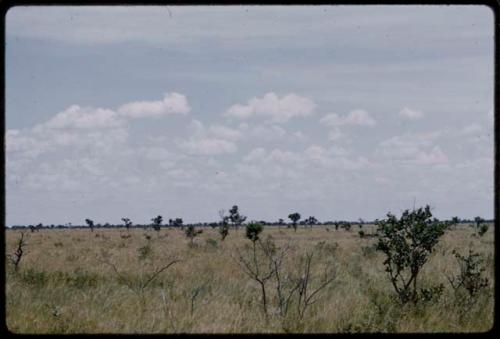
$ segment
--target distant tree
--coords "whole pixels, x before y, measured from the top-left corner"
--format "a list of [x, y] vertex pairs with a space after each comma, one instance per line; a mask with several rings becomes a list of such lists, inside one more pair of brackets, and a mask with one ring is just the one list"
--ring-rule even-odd
[[347, 231], [350, 231], [351, 230], [351, 226], [352, 226], [350, 222], [345, 222], [340, 226], [343, 228]]
[[364, 224], [364, 220], [361, 218], [358, 219], [359, 223], [358, 225], [359, 229], [363, 229], [362, 228]]
[[161, 215], [159, 215], [156, 217], [151, 219], [154, 230], [159, 231], [160, 231], [161, 227], [161, 226], [163, 219]]
[[482, 236], [486, 233], [489, 227], [488, 228], [488, 224], [486, 224], [484, 219], [478, 216], [474, 218], [475, 226], [475, 230], [477, 235]]
[[130, 227], [132, 224], [132, 223], [129, 218], [122, 218], [121, 220], [123, 221], [125, 226], [127, 230], [128, 233]]
[[218, 211], [221, 221], [219, 225], [219, 232], [221, 236], [221, 240], [224, 241], [224, 239], [228, 236], [229, 232], [229, 216], [227, 216], [225, 215], [225, 211], [226, 210], [222, 209]]
[[278, 221], [278, 226], [280, 230], [281, 226], [282, 224], [283, 226], [284, 221], [281, 217]]
[[232, 223], [233, 227], [237, 228], [246, 220], [246, 216], [240, 215], [239, 210], [238, 212], [238, 207], [239, 206], [235, 205], [229, 210], [229, 217]]
[[337, 231], [339, 229], [340, 223], [337, 221], [334, 222], [335, 230]]
[[36, 226], [30, 225], [28, 226], [32, 234], [33, 233], [35, 232], [35, 227]]
[[300, 220], [301, 217], [299, 213], [296, 212], [289, 215], [288, 218], [291, 219], [293, 226], [295, 233], [297, 229], [297, 221]]
[[184, 229], [183, 220], [182, 218], [175, 218], [173, 221], [173, 226], [177, 227], [181, 227], [182, 231]]
[[451, 221], [453, 225], [458, 225], [460, 223], [460, 219], [456, 216], [454, 217], [453, 218], [452, 216]]
[[92, 232], [93, 232], [94, 226], [94, 222], [90, 219], [85, 219], [85, 221], [90, 229], [91, 231]]
[[305, 220], [305, 224], [310, 226], [312, 229], [312, 226], [317, 224], [318, 222], [318, 221], [314, 216], [310, 216], [309, 218]]
[[196, 230], [194, 226], [192, 224], [188, 226], [187, 227], [185, 231], [186, 236], [190, 239], [191, 243], [192, 246], [194, 242], [194, 238], [203, 232], [203, 230]]

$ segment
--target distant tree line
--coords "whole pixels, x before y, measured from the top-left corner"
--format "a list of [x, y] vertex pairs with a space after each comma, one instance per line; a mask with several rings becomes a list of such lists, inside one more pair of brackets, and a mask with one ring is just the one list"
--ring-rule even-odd
[[[41, 222], [35, 225], [12, 225], [9, 229], [28, 229], [33, 232], [43, 229], [80, 229], [84, 228], [92, 230], [99, 229], [125, 228], [128, 230], [131, 228], [139, 228], [160, 230], [162, 228], [178, 228], [182, 229], [192, 227], [210, 227], [214, 228], [221, 227], [229, 229], [231, 227], [236, 229], [245, 224], [246, 216], [241, 215], [237, 205], [233, 205], [228, 211], [228, 215], [223, 209], [219, 211], [221, 221], [210, 222], [184, 223], [182, 218], [174, 218], [168, 219], [168, 223], [163, 224], [163, 217], [160, 215], [151, 219], [152, 223], [146, 224], [135, 224], [128, 218], [122, 218], [122, 223], [112, 224], [108, 222], [104, 223], [96, 223], [90, 219], [85, 219], [85, 224], [79, 225], [73, 225], [72, 223], [43, 225]], [[284, 226], [296, 230], [298, 226], [307, 227], [333, 225], [335, 230], [342, 229], [350, 231], [352, 226], [357, 225], [361, 230], [364, 224], [376, 224], [378, 219], [371, 221], [366, 221], [360, 218], [356, 221], [336, 220], [328, 220], [321, 222], [316, 217], [312, 216], [301, 220], [301, 215], [296, 212], [288, 214], [289, 222], [281, 218], [276, 221], [252, 220], [252, 223], [258, 223], [264, 226], [274, 226], [279, 227]], [[471, 219], [461, 219], [457, 217], [453, 217], [445, 221], [452, 225], [463, 224], [467, 224], [479, 229], [481, 223], [492, 223], [494, 219], [488, 220], [478, 217]]]

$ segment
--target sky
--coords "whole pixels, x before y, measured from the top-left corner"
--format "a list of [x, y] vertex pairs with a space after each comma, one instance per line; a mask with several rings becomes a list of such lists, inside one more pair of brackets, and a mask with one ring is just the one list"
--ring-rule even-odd
[[6, 225], [35, 224], [84, 224], [84, 219], [118, 224], [124, 216], [137, 223], [147, 223], [159, 213], [165, 219], [182, 217], [186, 223], [218, 221], [218, 211], [236, 204], [249, 220], [275, 221], [294, 212], [323, 221], [383, 218], [389, 212], [400, 214], [403, 210], [430, 204], [435, 217], [493, 218], [494, 192], [494, 111], [494, 15], [487, 6], [224, 6], [12, 7], [6, 14], [6, 76], [5, 149]]

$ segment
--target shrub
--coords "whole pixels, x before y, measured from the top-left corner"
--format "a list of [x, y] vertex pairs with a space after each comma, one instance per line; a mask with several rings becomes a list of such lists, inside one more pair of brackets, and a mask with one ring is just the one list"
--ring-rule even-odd
[[486, 289], [489, 285], [489, 280], [482, 276], [485, 270], [484, 261], [484, 257], [470, 249], [467, 256], [463, 256], [454, 249], [453, 252], [459, 264], [459, 273], [454, 277], [447, 277], [453, 289], [457, 292], [461, 290], [466, 291], [469, 299], [475, 299], [482, 290]]
[[441, 282], [441, 284], [434, 285], [428, 288], [423, 288], [419, 291], [421, 291], [421, 299], [426, 302], [437, 302], [442, 295], [444, 291], [444, 286]]
[[253, 242], [257, 241], [259, 238], [259, 234], [263, 231], [263, 227], [261, 224], [257, 223], [251, 223], [246, 225], [246, 237], [252, 241]]
[[221, 221], [219, 225], [219, 234], [221, 235], [221, 239], [223, 242], [228, 235], [229, 233], [229, 225], [228, 221], [230, 220], [230, 217], [225, 215], [225, 211], [222, 209], [220, 210], [219, 211], [219, 215], [221, 219]]
[[217, 240], [210, 238], [206, 239], [206, 241], [207, 246], [208, 246], [212, 248], [216, 248], [218, 247], [218, 243]]
[[484, 223], [480, 225], [478, 229], [478, 234], [479, 236], [483, 236], [488, 230], [489, 227], [488, 224]]
[[139, 260], [144, 260], [150, 258], [152, 255], [152, 251], [153, 253], [151, 246], [148, 244], [138, 249], [138, 256]]
[[432, 252], [440, 237], [444, 234], [445, 226], [435, 218], [431, 220], [432, 214], [428, 205], [424, 208], [420, 208], [411, 212], [405, 210], [400, 219], [390, 213], [387, 214], [387, 220], [382, 220], [377, 222], [378, 229], [377, 234], [378, 239], [377, 250], [382, 251], [387, 257], [384, 263], [393, 287], [397, 293], [401, 302], [405, 303], [411, 300], [416, 302], [418, 298], [417, 291], [417, 277], [423, 266], [428, 261], [428, 255]]
[[203, 230], [196, 230], [194, 226], [193, 225], [189, 225], [186, 229], [185, 231], [186, 237], [187, 237], [190, 239], [192, 245], [194, 241], [194, 238], [203, 232]]

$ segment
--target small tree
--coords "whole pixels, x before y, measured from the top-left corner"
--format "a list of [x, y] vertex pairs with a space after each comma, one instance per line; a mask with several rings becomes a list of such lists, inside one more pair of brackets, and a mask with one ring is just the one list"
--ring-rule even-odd
[[489, 228], [484, 219], [478, 216], [474, 218], [475, 226], [475, 230], [477, 235], [482, 236], [487, 232], [488, 228]]
[[93, 232], [94, 226], [94, 222], [90, 219], [85, 219], [85, 221], [90, 229], [91, 231], [92, 232]]
[[239, 206], [235, 205], [229, 210], [230, 216], [229, 214], [229, 219], [231, 220], [233, 227], [237, 228], [246, 220], [246, 216], [240, 215], [239, 210], [238, 212], [238, 207]]
[[453, 252], [460, 266], [460, 272], [454, 277], [447, 277], [453, 289], [457, 292], [461, 290], [466, 291], [469, 301], [470, 302], [474, 302], [478, 294], [489, 286], [489, 282], [488, 278], [482, 276], [485, 270], [484, 264], [484, 258], [479, 254], [470, 249], [467, 256], [463, 256], [454, 249]]
[[129, 229], [132, 224], [132, 223], [129, 218], [122, 218], [121, 220], [123, 221], [125, 226], [127, 230], [128, 233], [129, 231]]
[[297, 227], [297, 223], [300, 219], [301, 217], [299, 213], [296, 212], [289, 215], [288, 218], [291, 219], [294, 230], [296, 233]]
[[352, 226], [350, 222], [346, 222], [342, 224], [341, 227], [345, 229], [346, 231], [350, 231]]
[[364, 224], [364, 220], [361, 218], [358, 219], [359, 223], [358, 226], [360, 230], [361, 230]]
[[224, 239], [228, 236], [229, 232], [229, 222], [228, 224], [229, 218], [230, 217], [225, 215], [225, 210], [223, 209], [220, 210], [219, 211], [219, 215], [221, 219], [221, 221], [219, 225], [219, 233], [221, 236], [221, 240], [224, 241]]
[[416, 302], [418, 298], [417, 293], [417, 278], [423, 266], [427, 261], [429, 255], [445, 231], [445, 225], [435, 218], [431, 220], [432, 214], [428, 205], [424, 208], [420, 208], [411, 212], [405, 210], [400, 219], [390, 213], [387, 214], [387, 219], [378, 221], [378, 230], [377, 231], [378, 241], [376, 249], [383, 252], [387, 257], [384, 264], [389, 275], [390, 280], [402, 303], [412, 300]]
[[246, 225], [246, 237], [249, 239], [253, 242], [257, 241], [259, 238], [259, 234], [263, 231], [263, 227], [262, 224], [256, 223], [250, 223]]
[[190, 240], [190, 242], [192, 246], [194, 242], [194, 238], [203, 232], [203, 230], [196, 230], [194, 226], [195, 225], [190, 225], [186, 228], [185, 233], [187, 238], [188, 237]]
[[11, 263], [13, 264], [15, 272], [17, 272], [19, 264], [23, 256], [24, 252], [23, 248], [26, 246], [26, 242], [24, 240], [24, 232], [21, 232], [21, 236], [18, 241], [16, 250], [13, 255], [10, 256]]
[[184, 229], [183, 220], [182, 218], [175, 218], [173, 221], [173, 226], [175, 227], [179, 227], [183, 230]]
[[314, 216], [310, 216], [309, 218], [305, 220], [306, 225], [309, 225], [311, 228], [318, 223], [318, 221]]
[[161, 226], [163, 219], [161, 215], [159, 215], [156, 217], [151, 219], [152, 223], [153, 229], [159, 232], [161, 228]]
[[281, 217], [278, 221], [278, 228], [280, 229], [284, 222], [284, 221]]

